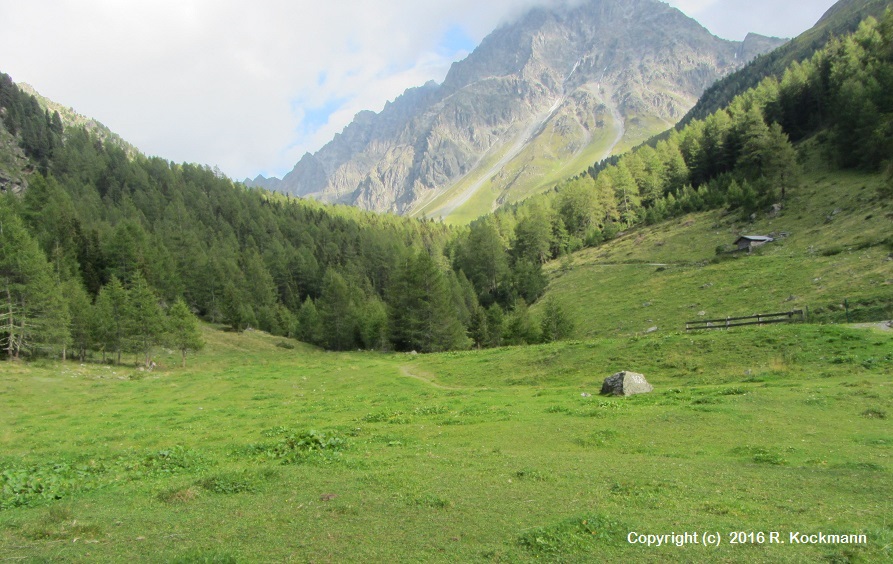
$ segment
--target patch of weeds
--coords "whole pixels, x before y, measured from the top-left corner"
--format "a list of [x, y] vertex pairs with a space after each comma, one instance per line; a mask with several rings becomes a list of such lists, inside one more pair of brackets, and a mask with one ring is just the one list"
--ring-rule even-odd
[[452, 506], [452, 503], [448, 500], [432, 494], [423, 494], [425, 495], [418, 496], [412, 499], [412, 504], [419, 507], [423, 507], [435, 509], [446, 509]]
[[194, 488], [188, 487], [190, 488], [171, 488], [163, 490], [157, 494], [157, 498], [158, 500], [168, 504], [185, 504], [194, 500], [198, 497], [198, 493]]
[[218, 494], [234, 494], [246, 492], [253, 492], [257, 491], [256, 478], [245, 471], [214, 474], [196, 482], [195, 485], [207, 491]]
[[737, 455], [749, 456], [752, 461], [759, 464], [780, 465], [787, 465], [787, 460], [779, 453], [763, 447], [752, 447], [747, 446], [734, 448], [732, 452]]
[[450, 412], [447, 406], [436, 406], [430, 406], [418, 407], [414, 409], [413, 414], [417, 416], [424, 416], [439, 415]]
[[565, 554], [591, 553], [600, 546], [620, 544], [628, 529], [616, 521], [607, 517], [599, 515], [588, 515], [567, 519], [551, 526], [539, 527], [527, 530], [518, 536], [518, 544], [534, 555], [549, 558]]
[[74, 492], [93, 489], [99, 485], [99, 475], [106, 471], [103, 465], [73, 465], [62, 462], [19, 468], [7, 467], [0, 471], [0, 510], [14, 507], [29, 506], [36, 503], [61, 499]]
[[261, 435], [268, 438], [271, 438], [284, 435], [289, 433], [289, 429], [283, 426], [277, 426], [266, 430], [262, 431]]
[[716, 391], [717, 395], [726, 396], [740, 395], [744, 395], [748, 393], [745, 388], [737, 387], [730, 387], [732, 388], [727, 388]]
[[859, 414], [863, 417], [870, 419], [886, 419], [888, 415], [884, 411], [877, 409], [868, 409]]
[[398, 411], [392, 412], [381, 412], [372, 414], [368, 414], [361, 419], [363, 422], [372, 423], [408, 424], [411, 423], [411, 418], [402, 412]]
[[832, 465], [832, 468], [839, 469], [861, 471], [884, 472], [885, 468], [878, 464], [871, 462], [866, 462], [850, 462], [840, 463]]
[[287, 350], [291, 350], [295, 349], [295, 345], [292, 343], [285, 341], [281, 341], [276, 344], [276, 347], [282, 348]]
[[593, 433], [585, 437], [574, 439], [574, 442], [580, 446], [587, 447], [600, 447], [604, 446], [617, 435], [616, 431], [609, 429], [605, 429]]
[[695, 398], [691, 401], [691, 405], [704, 405], [719, 404], [724, 402], [720, 399], [719, 398], [707, 396]]
[[52, 507], [35, 521], [23, 526], [21, 532], [24, 537], [30, 540], [59, 540], [77, 537], [94, 539], [103, 535], [100, 527], [94, 524], [82, 522], [75, 518], [71, 510], [64, 507]]
[[571, 410], [564, 406], [557, 405], [553, 405], [545, 409], [546, 413], [559, 413], [570, 414]]
[[327, 455], [339, 452], [346, 448], [346, 440], [332, 433], [328, 434], [314, 430], [300, 432], [288, 431], [282, 434], [280, 439], [273, 443], [247, 445], [243, 452], [261, 461], [277, 460], [283, 464], [290, 464], [304, 462], [315, 454]]
[[888, 448], [893, 447], [893, 438], [889, 437], [867, 437], [859, 439], [855, 439], [855, 442], [868, 446]]
[[541, 472], [534, 469], [528, 469], [530, 468], [520, 470], [514, 473], [514, 476], [520, 480], [547, 481], [550, 479], [550, 475]]
[[124, 468], [133, 473], [135, 477], [157, 477], [183, 473], [199, 471], [205, 469], [207, 463], [204, 456], [198, 452], [181, 445], [177, 445], [171, 448], [155, 451], [133, 460], [124, 460]]
[[724, 502], [710, 501], [712, 502], [707, 502], [702, 506], [702, 510], [708, 514], [720, 516], [730, 515], [741, 515], [740, 510], [737, 510]]

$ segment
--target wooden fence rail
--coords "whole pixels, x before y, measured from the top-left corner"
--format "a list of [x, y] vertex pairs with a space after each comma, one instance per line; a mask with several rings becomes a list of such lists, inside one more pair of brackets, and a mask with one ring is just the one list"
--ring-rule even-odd
[[788, 312], [765, 314], [759, 314], [750, 316], [738, 317], [728, 317], [723, 319], [701, 320], [686, 322], [686, 330], [719, 329], [733, 327], [752, 325], [760, 325], [776, 323], [790, 322], [796, 320], [804, 322], [806, 318], [804, 310], [794, 310]]

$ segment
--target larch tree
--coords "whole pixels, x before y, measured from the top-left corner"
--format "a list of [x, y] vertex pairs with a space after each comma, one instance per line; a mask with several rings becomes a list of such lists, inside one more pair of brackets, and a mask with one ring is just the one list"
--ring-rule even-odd
[[195, 352], [201, 350], [205, 344], [202, 338], [198, 320], [192, 313], [185, 302], [180, 297], [169, 309], [167, 317], [167, 330], [165, 334], [165, 342], [171, 347], [181, 352], [182, 367], [186, 368], [186, 357], [188, 352]]

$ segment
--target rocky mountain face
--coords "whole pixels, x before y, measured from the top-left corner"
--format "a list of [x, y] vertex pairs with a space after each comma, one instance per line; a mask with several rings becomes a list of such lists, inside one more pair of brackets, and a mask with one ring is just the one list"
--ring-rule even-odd
[[532, 9], [517, 20], [492, 32], [466, 59], [454, 64], [442, 84], [431, 83], [409, 90], [379, 112], [360, 112], [351, 124], [315, 154], [306, 154], [282, 180], [259, 178], [246, 182], [295, 195], [403, 214], [471, 219], [504, 203], [517, 201], [620, 150], [626, 149], [675, 124], [692, 107], [706, 87], [756, 56], [781, 44], [782, 40], [750, 34], [743, 43], [723, 40], [712, 35], [698, 23], [659, 0], [588, 0], [558, 7]]

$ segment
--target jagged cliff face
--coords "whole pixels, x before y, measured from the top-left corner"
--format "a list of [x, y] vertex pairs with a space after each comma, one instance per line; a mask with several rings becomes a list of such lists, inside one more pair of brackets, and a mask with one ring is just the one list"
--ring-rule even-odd
[[453, 65], [442, 85], [430, 83], [407, 92], [378, 113], [361, 112], [349, 126], [316, 154], [306, 154], [283, 180], [257, 178], [253, 183], [293, 194], [356, 205], [366, 209], [466, 220], [539, 191], [613, 153], [628, 148], [669, 127], [690, 109], [704, 89], [718, 78], [742, 66], [749, 58], [780, 44], [780, 40], [750, 36], [742, 43], [717, 39], [695, 21], [658, 0], [591, 0], [568, 7], [534, 9], [517, 21], [493, 31], [467, 59]]

